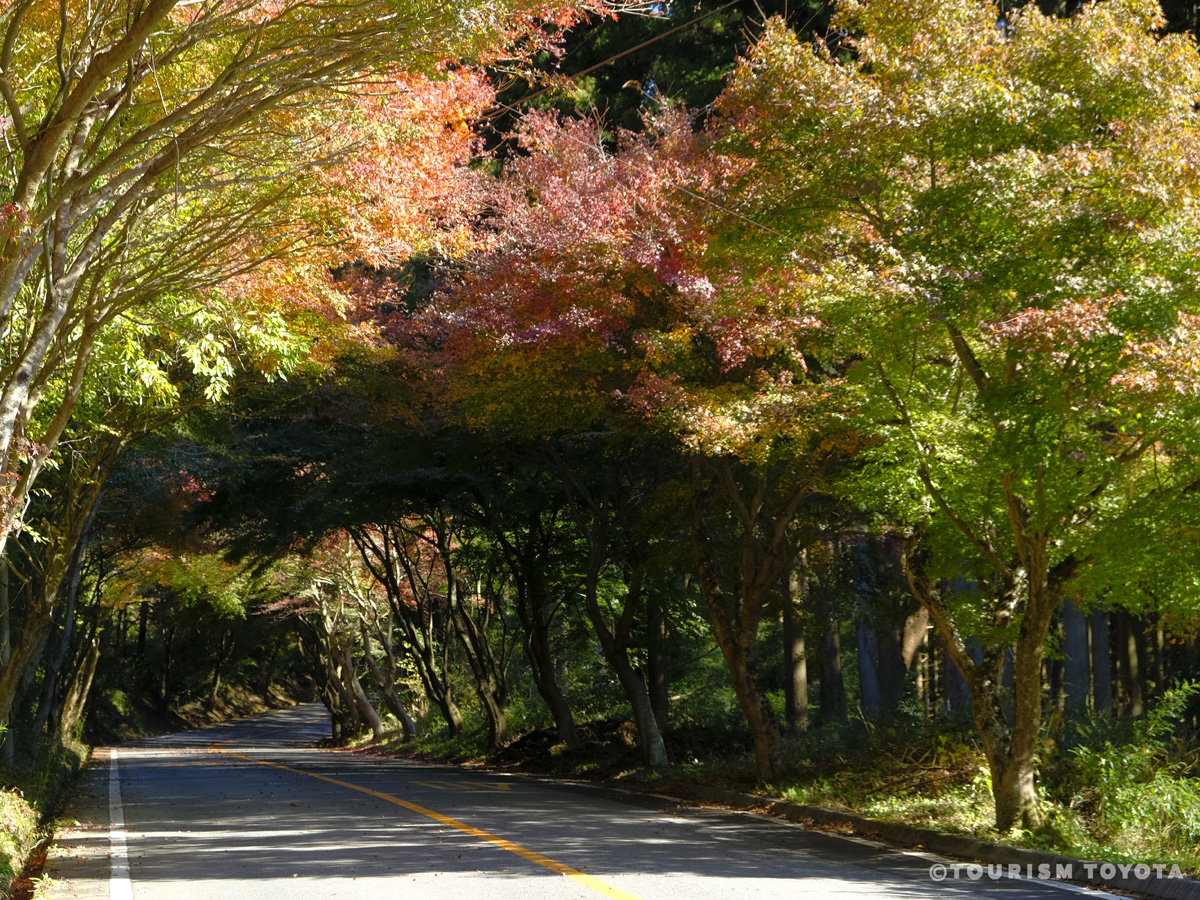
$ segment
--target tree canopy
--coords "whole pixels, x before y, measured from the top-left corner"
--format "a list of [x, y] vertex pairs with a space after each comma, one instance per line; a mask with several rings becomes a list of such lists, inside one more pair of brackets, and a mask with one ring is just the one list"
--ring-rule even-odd
[[[808, 668], [817, 676], [821, 728], [848, 729], [857, 689], [864, 723], [901, 716], [906, 692], [920, 695], [921, 716], [970, 714], [1000, 831], [1041, 825], [1037, 761], [1049, 733], [1065, 745], [1065, 710], [1112, 711], [1114, 673], [1124, 714], [1141, 715], [1142, 693], [1196, 674], [1167, 644], [1194, 638], [1199, 620], [1200, 318], [1196, 49], [1183, 6], [1119, 0], [1085, 6], [948, 0], [848, 0], [757, 11], [726, 3], [613, 5], [199, 2], [106, 3], [62, 17], [58, 4], [15, 0], [0, 7], [0, 84], [11, 195], [0, 263], [0, 445], [10, 569], [28, 582], [20, 637], [0, 679], [0, 714], [19, 713], [31, 679], [41, 676], [51, 708], [74, 639], [76, 668], [106, 652], [128, 660], [126, 608], [140, 591], [137, 660], [167, 706], [177, 627], [219, 633], [206, 683], [215, 701], [247, 609], [260, 608], [271, 661], [282, 629], [344, 738], [362, 726], [381, 739], [390, 715], [409, 739], [435, 715], [454, 738], [477, 716], [495, 753], [521, 724], [544, 723], [572, 751], [595, 708], [628, 710], [642, 764], [663, 768], [674, 756], [671, 679], [716, 678], [765, 782], [787, 775], [786, 729], [808, 722]], [[105, 485], [120, 482], [159, 517], [187, 524], [152, 534], [106, 517]], [[161, 460], [164, 484], [152, 491], [131, 473], [129, 447]], [[66, 634], [59, 663], [41, 661], [52, 628]], [[33, 489], [43, 474], [61, 495], [52, 502]]]

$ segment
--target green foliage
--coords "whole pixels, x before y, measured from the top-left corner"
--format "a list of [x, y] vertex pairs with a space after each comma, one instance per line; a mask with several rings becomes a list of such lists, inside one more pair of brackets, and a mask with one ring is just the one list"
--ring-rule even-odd
[[734, 75], [718, 106], [727, 118], [716, 147], [747, 165], [735, 181], [740, 194], [755, 203], [750, 215], [774, 222], [775, 233], [734, 225], [725, 234], [738, 253], [778, 254], [784, 240], [813, 273], [803, 297], [840, 336], [842, 354], [865, 359], [850, 370], [864, 418], [877, 426], [867, 469], [845, 479], [850, 497], [901, 522], [930, 519], [928, 542], [940, 550], [938, 576], [955, 577], [965, 566], [983, 574], [1018, 557], [1022, 536], [1010, 534], [1011, 506], [1028, 508], [1028, 532], [1054, 530], [1049, 566], [1073, 555], [1095, 559], [1094, 585], [1142, 497], [1193, 508], [1177, 491], [1194, 480], [1194, 376], [1175, 375], [1169, 395], [1148, 386], [1168, 383], [1168, 369], [1193, 372], [1189, 318], [1200, 312], [1195, 272], [1186, 259], [1198, 226], [1192, 197], [1200, 188], [1179, 166], [1192, 153], [1194, 52], [1183, 37], [1155, 38], [1155, 5], [1131, 1], [1094, 6], [1065, 22], [1046, 18], [1030, 7], [1015, 15], [1013, 36], [1000, 36], [987, 3], [911, 3], [875, 0], [844, 5], [838, 22], [858, 34], [856, 59], [840, 62], [774, 23]]
[[1180, 733], [1179, 724], [1186, 706], [1200, 691], [1200, 684], [1192, 682], [1166, 691], [1145, 717], [1127, 724], [1096, 721], [1078, 727], [1082, 743], [1073, 750], [1068, 769], [1054, 790], [1079, 816], [1083, 831], [1090, 840], [1128, 858], [1152, 858], [1158, 852], [1161, 859], [1181, 859], [1194, 868], [1200, 861], [1200, 766], [1192, 733]]

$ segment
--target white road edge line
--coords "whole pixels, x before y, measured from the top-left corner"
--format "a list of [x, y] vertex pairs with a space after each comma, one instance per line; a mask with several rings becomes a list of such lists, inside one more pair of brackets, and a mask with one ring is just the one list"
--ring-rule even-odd
[[110, 877], [110, 900], [133, 900], [133, 895], [127, 847], [123, 807], [122, 803], [117, 749], [113, 747], [110, 751], [109, 783], [110, 831], [109, 835], [111, 872]]

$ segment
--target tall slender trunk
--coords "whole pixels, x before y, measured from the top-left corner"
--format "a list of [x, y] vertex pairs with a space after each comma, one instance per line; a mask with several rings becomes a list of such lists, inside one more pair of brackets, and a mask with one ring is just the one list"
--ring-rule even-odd
[[421, 682], [427, 699], [437, 707], [445, 723], [450, 737], [456, 737], [462, 732], [463, 721], [460, 709], [454, 699], [451, 686], [440, 671], [435, 648], [427, 637], [423, 636], [416, 623], [401, 616], [400, 621], [406, 636], [406, 642], [411, 660]]
[[1154, 613], [1152, 620], [1153, 632], [1152, 636], [1153, 646], [1153, 666], [1152, 670], [1154, 682], [1153, 694], [1160, 697], [1166, 688], [1166, 674], [1169, 669], [1165, 662], [1166, 652], [1166, 644], [1164, 628], [1160, 616]]
[[1112, 714], [1112, 678], [1110, 652], [1109, 613], [1102, 609], [1096, 609], [1089, 618], [1091, 651], [1093, 708], [1097, 715], [1108, 716]]
[[62, 589], [77, 548], [83, 542], [102, 493], [104, 482], [119, 458], [125, 444], [124, 439], [115, 439], [106, 446], [85, 475], [87, 479], [82, 486], [77, 484], [69, 491], [61, 526], [44, 552], [46, 563], [39, 575], [35, 589], [32, 578], [27, 587], [29, 600], [25, 622], [8, 664], [0, 675], [0, 722], [8, 719], [18, 696], [23, 681], [39, 661], [54, 619], [56, 602], [62, 594]]
[[1140, 717], [1144, 712], [1142, 670], [1136, 631], [1141, 624], [1129, 613], [1122, 611], [1117, 614], [1118, 628], [1118, 646], [1122, 689], [1125, 697], [1124, 714], [1129, 717]]
[[150, 602], [144, 600], [139, 603], [139, 612], [136, 650], [139, 661], [145, 659]]
[[77, 725], [83, 719], [101, 652], [101, 642], [98, 634], [93, 634], [89, 641], [81, 663], [76, 670], [66, 693], [58, 726], [59, 740], [64, 741], [73, 736]]
[[822, 639], [821, 654], [820, 716], [821, 722], [845, 724], [847, 720], [847, 705], [842, 667], [841, 652], [840, 624], [830, 604], [827, 591], [823, 589], [815, 592], [817, 617]]
[[965, 718], [971, 714], [971, 700], [970, 687], [955, 663], [951, 654], [947, 653], [945, 665], [946, 699], [946, 706], [952, 718]]
[[[384, 586], [395, 622], [400, 625], [400, 639], [420, 680], [427, 699], [439, 709], [451, 738], [459, 735], [464, 727], [461, 712], [455, 700], [447, 669], [449, 644], [452, 639], [444, 615], [437, 611], [435, 601], [429, 592], [428, 578], [420, 570], [421, 560], [413, 557], [407, 534], [402, 525], [384, 525], [377, 531], [356, 528], [351, 535], [362, 559], [376, 581]], [[402, 589], [401, 580], [406, 580], [414, 592], [411, 600]]]
[[[631, 708], [643, 763], [656, 769], [668, 765], [667, 753], [645, 678], [630, 662], [632, 628], [643, 599], [643, 566], [646, 553], [644, 541], [630, 532], [620, 512], [624, 485], [622, 467], [618, 464], [608, 465], [602, 490], [592, 491], [552, 449], [551, 454], [567, 492], [569, 513], [587, 547], [587, 562], [584, 581], [585, 611], [600, 644], [602, 654], [616, 675]], [[601, 608], [598, 591], [601, 575], [613, 555], [614, 535], [618, 535], [627, 552], [623, 554], [616, 572], [624, 582], [624, 596], [619, 607], [607, 612]]]
[[598, 596], [599, 577], [604, 552], [594, 546], [590, 552], [589, 568], [585, 578], [585, 608], [601, 646], [602, 653], [615, 673], [630, 704], [639, 738], [639, 746], [644, 765], [659, 769], [668, 765], [668, 755], [651, 705], [646, 683], [629, 662], [629, 634], [633, 616], [641, 591], [639, 574], [635, 573], [626, 589], [621, 620], [617, 625], [615, 633], [610, 627], [600, 606]]
[[1073, 601], [1067, 600], [1064, 604], [1062, 616], [1063, 628], [1063, 674], [1064, 714], [1068, 719], [1077, 720], [1086, 714], [1089, 686], [1089, 658], [1087, 642], [1087, 617]]
[[173, 659], [173, 638], [177, 629], [172, 625], [163, 629], [164, 658], [160, 671], [159, 698], [159, 707], [162, 712], [169, 712], [171, 695], [171, 683], [170, 678]]
[[789, 567], [783, 590], [783, 616], [785, 721], [789, 730], [806, 731], [809, 725], [807, 657], [804, 630], [803, 611], [807, 593], [806, 551], [801, 551]]
[[[1006, 585], [1006, 591], [995, 607], [1003, 613], [1016, 607], [1015, 599], [1023, 606], [1013, 657], [1011, 693], [1003, 686], [1003, 673], [1009, 648], [1003, 645], [984, 646], [981, 661], [976, 663], [937, 585], [924, 573], [929, 551], [918, 531], [905, 542], [904, 567], [913, 595], [927, 608], [948, 652], [970, 685], [973, 715], [991, 774], [998, 828], [1005, 833], [1015, 827], [1034, 828], [1040, 823], [1034, 780], [1037, 740], [1042, 722], [1042, 668], [1048, 634], [1065, 585], [1070, 582], [1078, 563], [1072, 556], [1050, 567], [1046, 558], [1047, 542], [1043, 535], [1022, 534], [1023, 579]], [[1012, 723], [1006, 717], [1006, 705], [1011, 694]], [[1023, 593], [1017, 599], [1011, 595], [1018, 590]]]
[[[45, 669], [42, 694], [31, 734], [35, 742], [43, 733], [55, 701], [60, 675], [67, 659], [74, 630], [79, 587], [81, 575], [84, 541], [82, 537], [76, 544], [69, 566], [69, 573], [65, 585], [66, 601], [63, 605], [61, 632], [54, 652]], [[86, 527], [83, 537], [86, 537]]]
[[670, 692], [670, 649], [667, 632], [666, 598], [661, 592], [652, 590], [647, 595], [648, 618], [647, 651], [648, 688], [650, 705], [660, 733], [669, 727]]
[[461, 587], [451, 565], [448, 535], [439, 534], [440, 550], [447, 574], [447, 601], [450, 608], [450, 619], [474, 681], [477, 696], [484, 711], [488, 730], [487, 752], [494, 752], [507, 743], [508, 735], [506, 714], [501, 699], [505, 693], [502, 673], [483, 629], [468, 610], [464, 608]]
[[770, 560], [759, 560], [760, 566], [753, 566], [757, 536], [753, 527], [746, 527], [742, 534], [743, 566], [739, 595], [735, 597], [729, 595], [721, 584], [707, 522], [719, 485], [715, 478], [707, 487], [701, 481], [698, 461], [693, 461], [693, 482], [695, 497], [691, 534], [701, 590], [705, 597], [714, 634], [731, 676], [732, 684], [752, 738], [757, 773], [762, 780], [770, 782], [777, 780], [783, 772], [781, 734], [774, 711], [758, 680], [757, 636], [765, 591], [782, 573], [783, 561], [779, 560], [778, 569], [773, 572]]
[[263, 674], [259, 682], [259, 688], [258, 692], [266, 705], [270, 706], [274, 701], [271, 690], [275, 672], [275, 668], [280, 654], [280, 647], [281, 639], [277, 636], [273, 636], [269, 642], [269, 647], [266, 662], [262, 670]]
[[[7, 669], [11, 658], [11, 612], [9, 600], [9, 568], [7, 558], [0, 554], [0, 667]], [[0, 764], [11, 771], [15, 761], [14, 749], [15, 745], [12, 734], [8, 729], [9, 721], [7, 718], [0, 722], [5, 728], [5, 732], [0, 738]]]
[[1137, 694], [1141, 702], [1143, 713], [1146, 704], [1152, 695], [1151, 683], [1153, 668], [1153, 663], [1147, 638], [1147, 622], [1145, 618], [1131, 613], [1130, 617], [1131, 633], [1138, 663], [1136, 680], [1138, 688]]
[[11, 616], [9, 600], [9, 568], [7, 558], [0, 555], [0, 666], [7, 666], [11, 653]]
[[215, 708], [218, 699], [224, 667], [232, 653], [234, 643], [228, 629], [222, 631], [216, 653], [210, 684], [210, 688], [206, 703], [207, 709], [211, 711]]
[[882, 710], [880, 684], [876, 660], [877, 656], [876, 640], [874, 630], [860, 617], [855, 623], [861, 703], [864, 717], [867, 721], [876, 722], [881, 718]]

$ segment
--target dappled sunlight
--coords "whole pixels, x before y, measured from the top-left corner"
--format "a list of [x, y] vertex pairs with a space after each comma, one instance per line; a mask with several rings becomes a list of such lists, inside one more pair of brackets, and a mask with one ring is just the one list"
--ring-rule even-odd
[[[242, 882], [261, 885], [261, 896], [311, 895], [317, 882], [324, 897], [353, 881], [355, 896], [457, 896], [485, 891], [489, 898], [596, 897], [598, 890], [633, 900], [677, 900], [682, 890], [693, 900], [731, 897], [794, 898], [798, 892], [818, 896], [953, 897], [985, 888], [989, 895], [1018, 898], [1057, 895], [1056, 889], [1031, 883], [937, 884], [928, 878], [929, 859], [748, 814], [708, 808], [678, 808], [659, 798], [499, 773], [481, 772], [314, 748], [329, 727], [322, 709], [307, 705], [246, 720], [145, 741], [118, 750], [132, 882], [141, 890], [149, 883], [184, 886], [198, 896], [244, 896]], [[81, 868], [76, 883], [107, 876], [107, 779], [94, 770], [94, 822], [65, 836], [63, 858]]]

